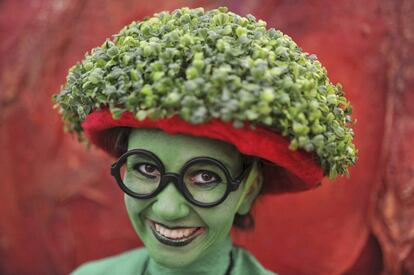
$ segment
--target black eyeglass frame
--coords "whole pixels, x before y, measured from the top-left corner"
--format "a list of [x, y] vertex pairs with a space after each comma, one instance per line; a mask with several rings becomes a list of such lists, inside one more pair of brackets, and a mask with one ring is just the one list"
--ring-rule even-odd
[[[179, 173], [169, 172], [165, 172], [165, 167], [161, 160], [152, 152], [142, 149], [132, 149], [120, 156], [118, 160], [111, 165], [111, 174], [115, 179], [122, 190], [130, 196], [139, 199], [147, 199], [152, 198], [159, 194], [171, 181], [181, 193], [187, 201], [199, 207], [208, 208], [216, 206], [224, 201], [230, 193], [237, 190], [250, 169], [243, 163], [243, 169], [239, 176], [232, 178], [230, 173], [226, 167], [218, 160], [208, 157], [197, 157], [189, 160], [181, 168]], [[224, 173], [227, 183], [226, 191], [221, 199], [212, 203], [205, 203], [195, 200], [186, 187], [184, 181], [184, 177], [185, 173], [190, 166], [201, 161], [208, 161], [217, 165]], [[160, 182], [157, 188], [152, 193], [143, 195], [132, 191], [123, 183], [121, 172], [121, 168], [125, 163], [128, 157], [135, 154], [141, 154], [153, 160], [160, 172]]]

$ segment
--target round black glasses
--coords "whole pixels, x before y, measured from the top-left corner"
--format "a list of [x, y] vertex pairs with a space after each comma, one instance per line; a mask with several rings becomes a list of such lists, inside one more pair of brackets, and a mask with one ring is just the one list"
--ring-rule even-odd
[[197, 206], [204, 207], [212, 207], [218, 205], [226, 199], [230, 192], [237, 190], [249, 169], [244, 166], [240, 175], [233, 179], [228, 170], [221, 162], [215, 159], [207, 157], [200, 157], [194, 158], [186, 162], [178, 173], [165, 172], [165, 167], [159, 158], [153, 153], [149, 151], [140, 149], [133, 149], [123, 154], [111, 167], [111, 174], [116, 180], [121, 189], [130, 196], [139, 199], [148, 199], [154, 197], [158, 194], [171, 182], [189, 202]]

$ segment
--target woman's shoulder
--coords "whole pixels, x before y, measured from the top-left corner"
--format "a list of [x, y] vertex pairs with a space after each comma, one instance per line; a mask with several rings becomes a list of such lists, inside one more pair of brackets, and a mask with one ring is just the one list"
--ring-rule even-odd
[[275, 275], [276, 273], [266, 269], [261, 265], [255, 257], [246, 250], [238, 246], [234, 246], [232, 252], [234, 261], [234, 265], [232, 274], [243, 275]]
[[135, 249], [116, 255], [97, 260], [92, 261], [84, 263], [72, 272], [71, 275], [120, 275], [137, 274], [141, 270], [145, 263], [148, 258], [148, 254], [145, 248], [138, 248], [140, 249]]

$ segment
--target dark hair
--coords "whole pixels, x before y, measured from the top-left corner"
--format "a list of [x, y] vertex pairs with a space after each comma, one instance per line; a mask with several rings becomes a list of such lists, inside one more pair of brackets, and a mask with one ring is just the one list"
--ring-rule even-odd
[[[113, 156], [119, 157], [123, 154], [128, 151], [128, 141], [132, 128], [126, 127], [115, 127], [105, 131], [105, 141], [104, 146]], [[249, 212], [243, 215], [236, 213], [234, 218], [233, 225], [235, 228], [243, 230], [250, 230], [254, 228], [255, 224], [252, 214]], [[243, 163], [246, 164], [252, 163], [255, 159], [254, 157], [243, 155]], [[259, 167], [261, 167], [261, 162], [259, 162]], [[260, 194], [263, 189], [262, 187], [259, 193]]]

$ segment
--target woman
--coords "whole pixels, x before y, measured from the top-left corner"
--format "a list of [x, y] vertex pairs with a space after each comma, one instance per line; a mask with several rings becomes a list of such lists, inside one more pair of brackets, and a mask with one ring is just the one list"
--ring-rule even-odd
[[143, 248], [84, 265], [73, 274], [270, 274], [245, 250], [232, 246], [229, 234], [231, 226], [248, 227], [253, 224], [249, 211], [259, 192], [269, 193], [290, 192], [317, 187], [325, 174], [333, 178], [338, 174], [347, 173], [347, 168], [355, 162], [356, 150], [353, 144], [349, 103], [344, 97], [340, 86], [333, 86], [326, 75], [326, 71], [315, 58], [302, 52], [290, 38], [273, 29], [266, 29], [266, 24], [250, 15], [245, 18], [221, 8], [206, 12], [202, 9], [182, 8], [171, 13], [163, 12], [141, 22], [133, 22], [113, 38], [94, 50], [70, 70], [66, 84], [55, 98], [68, 128], [119, 159], [111, 166], [111, 173], [125, 194], [125, 203], [132, 225], [144, 244]]

